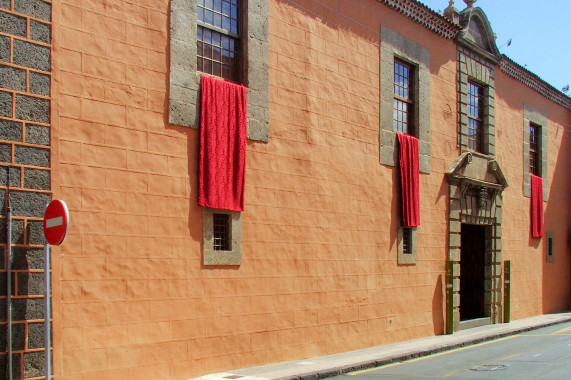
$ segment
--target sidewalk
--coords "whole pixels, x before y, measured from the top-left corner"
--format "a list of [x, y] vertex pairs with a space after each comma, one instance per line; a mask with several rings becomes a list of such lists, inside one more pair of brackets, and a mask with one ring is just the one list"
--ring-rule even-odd
[[571, 312], [565, 313], [544, 315], [513, 321], [509, 323], [483, 326], [457, 332], [452, 335], [435, 336], [404, 342], [343, 353], [283, 363], [273, 364], [202, 376], [199, 380], [253, 380], [268, 379], [291, 380], [319, 379], [333, 376], [356, 370], [374, 367], [390, 363], [427, 355], [518, 333], [560, 323], [571, 321]]

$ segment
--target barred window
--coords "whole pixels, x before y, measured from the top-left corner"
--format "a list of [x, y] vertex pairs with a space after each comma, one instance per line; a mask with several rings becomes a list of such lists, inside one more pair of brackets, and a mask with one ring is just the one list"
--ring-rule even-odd
[[393, 120], [393, 130], [407, 134], [414, 135], [414, 95], [413, 86], [414, 70], [412, 65], [399, 60], [395, 59], [394, 64], [394, 97]]
[[411, 240], [412, 236], [411, 232], [411, 228], [406, 227], [402, 227], [402, 253], [405, 254], [412, 254], [412, 242]]
[[484, 88], [476, 83], [469, 81], [467, 86], [468, 88], [468, 123], [467, 127], [468, 141], [468, 148], [478, 152], [483, 152], [483, 106]]
[[529, 132], [529, 157], [530, 173], [541, 177], [540, 162], [540, 134], [541, 136], [540, 126], [530, 123]]
[[214, 251], [231, 251], [231, 237], [230, 214], [213, 213], [213, 247]]
[[199, 71], [217, 76], [233, 82], [238, 80], [237, 70], [239, 54], [239, 0], [198, 0], [197, 5], [197, 67]]

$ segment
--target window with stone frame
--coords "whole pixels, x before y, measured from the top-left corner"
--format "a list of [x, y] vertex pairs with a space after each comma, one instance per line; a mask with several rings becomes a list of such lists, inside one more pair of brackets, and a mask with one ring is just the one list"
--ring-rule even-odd
[[541, 126], [537, 125], [533, 123], [530, 123], [529, 132], [529, 169], [530, 173], [537, 176], [541, 176], [541, 166], [540, 153], [541, 147], [540, 143], [541, 135]]
[[458, 144], [463, 151], [468, 150], [494, 157], [496, 151], [495, 98], [495, 68], [494, 63], [463, 47], [458, 47], [458, 112], [459, 116], [458, 131]]
[[418, 251], [417, 244], [417, 227], [402, 227], [400, 217], [398, 221], [397, 240], [397, 263], [401, 265], [415, 265], [417, 262], [417, 255]]
[[555, 235], [553, 231], [547, 231], [546, 234], [546, 247], [545, 245], [546, 253], [546, 260], [549, 264], [555, 262]]
[[234, 82], [238, 82], [238, 69], [240, 40], [239, 27], [239, 17], [240, 7], [239, 0], [197, 0], [197, 70], [205, 73], [224, 78], [226, 80]]
[[[170, 0], [169, 61], [169, 123], [185, 127], [199, 128], [201, 75], [205, 73], [244, 85], [247, 89], [247, 138], [252, 141], [267, 142], [269, 141], [269, 0]], [[222, 210], [214, 210], [203, 208], [203, 265], [241, 265], [241, 213]], [[225, 229], [214, 231], [214, 224], [226, 219], [229, 226]], [[229, 232], [228, 239], [219, 239], [223, 231]], [[214, 214], [226, 214], [229, 216], [217, 216], [215, 221]], [[215, 233], [217, 237], [215, 246], [214, 239]]]
[[394, 91], [393, 128], [395, 131], [415, 136], [415, 94], [414, 85], [416, 81], [415, 70], [413, 65], [397, 58], [394, 59]]
[[385, 26], [381, 26], [380, 65], [381, 80], [380, 103], [380, 163], [389, 166], [398, 166], [397, 132], [406, 130], [406, 133], [413, 135], [419, 139], [419, 172], [430, 174], [430, 153], [431, 149], [430, 140], [430, 51], [416, 42]]
[[468, 148], [478, 152], [483, 152], [483, 108], [484, 88], [478, 84], [472, 81], [468, 81], [468, 102], [467, 113], [468, 117], [467, 132], [467, 142]]
[[241, 219], [241, 213], [232, 211], [204, 208], [203, 211], [203, 264], [206, 266], [219, 265], [230, 266], [236, 266], [241, 264], [241, 236], [242, 232]]
[[169, 80], [169, 123], [176, 125], [199, 128], [200, 104], [199, 94], [201, 73], [209, 73], [246, 86], [248, 90], [247, 104], [247, 135], [249, 140], [264, 142], [269, 142], [269, 33], [268, 29], [269, 11], [269, 0], [170, 0], [170, 40], [169, 47], [170, 57]]
[[545, 203], [548, 199], [549, 193], [548, 162], [548, 118], [545, 112], [528, 104], [524, 104], [523, 111], [523, 193], [525, 197], [531, 197], [531, 175], [533, 174], [542, 177], [543, 187], [543, 198]]

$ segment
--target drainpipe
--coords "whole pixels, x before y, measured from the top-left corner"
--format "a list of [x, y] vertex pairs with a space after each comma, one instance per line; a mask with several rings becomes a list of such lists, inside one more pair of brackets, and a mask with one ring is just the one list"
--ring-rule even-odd
[[12, 214], [11, 206], [9, 197], [10, 175], [10, 169], [8, 166], [7, 175], [6, 203], [5, 204], [7, 212], [7, 239], [6, 244], [7, 250], [7, 262], [6, 266], [7, 280], [7, 348], [8, 374], [7, 379], [12, 380], [13, 376], [12, 349], [12, 301], [11, 297], [12, 289], [12, 280], [11, 276], [12, 258]]

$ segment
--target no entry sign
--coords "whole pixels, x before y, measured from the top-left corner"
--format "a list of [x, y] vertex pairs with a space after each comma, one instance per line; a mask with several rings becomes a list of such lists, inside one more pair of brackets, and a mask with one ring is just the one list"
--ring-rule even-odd
[[67, 233], [69, 218], [69, 213], [65, 202], [61, 200], [52, 200], [49, 204], [44, 213], [43, 227], [46, 240], [49, 244], [56, 245], [60, 245], [65, 239]]

